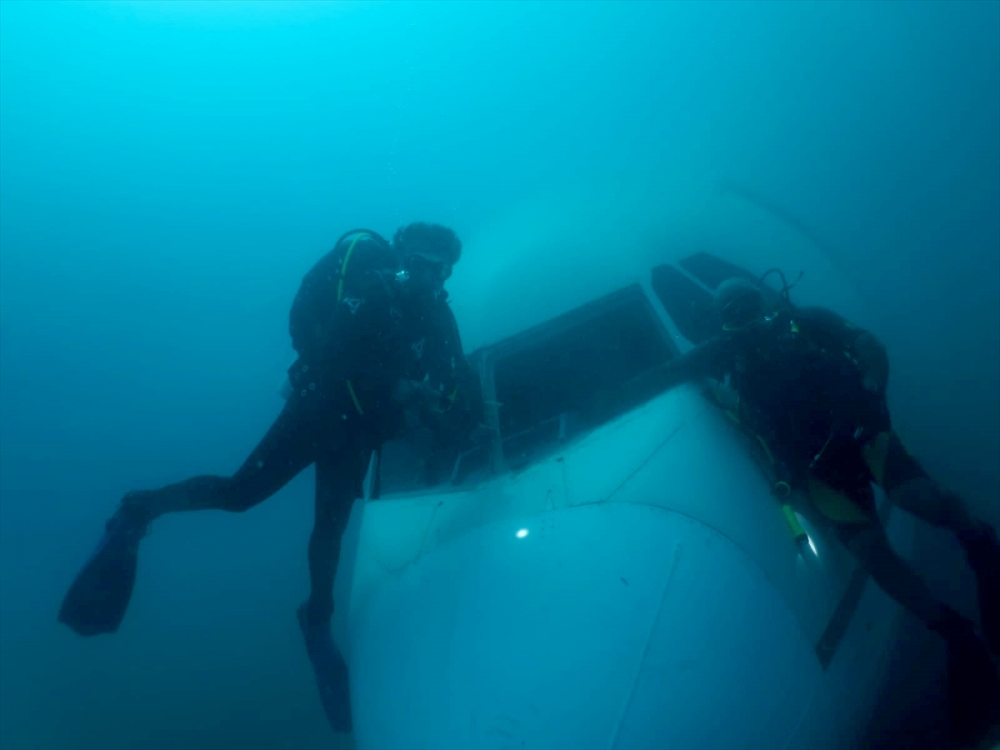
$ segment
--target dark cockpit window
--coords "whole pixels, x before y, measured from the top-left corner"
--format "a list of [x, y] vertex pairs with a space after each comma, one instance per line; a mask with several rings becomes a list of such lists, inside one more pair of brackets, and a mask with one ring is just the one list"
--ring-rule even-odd
[[682, 336], [695, 345], [700, 344], [718, 334], [722, 326], [714, 306], [711, 294], [671, 264], [653, 267], [651, 274], [651, 285], [655, 293]]
[[[721, 333], [721, 322], [713, 302], [713, 293], [726, 279], [739, 278], [758, 284], [760, 280], [744, 269], [707, 252], [699, 251], [680, 260], [677, 266], [666, 264], [655, 266], [651, 271], [651, 285], [654, 292], [682, 336], [696, 346]], [[777, 291], [765, 285], [760, 285], [761, 289], [770, 304], [778, 306], [781, 299]]]
[[655, 395], [630, 385], [644, 372], [671, 359], [677, 353], [666, 330], [640, 286], [634, 285], [471, 355], [470, 361], [482, 377], [488, 439], [462, 452], [432, 449], [428, 437], [418, 433], [384, 445], [381, 479], [382, 494], [387, 495], [413, 491], [444, 490], [471, 486], [500, 472], [520, 468], [558, 449], [562, 444], [610, 420]]
[[[381, 477], [382, 494], [439, 491], [473, 486], [503, 471], [521, 468], [557, 449], [565, 443], [636, 407], [658, 393], [657, 380], [639, 377], [679, 353], [641, 286], [633, 285], [470, 355], [470, 363], [480, 375], [485, 421], [482, 432], [487, 438], [458, 450], [433, 447], [429, 434], [418, 431], [384, 446]], [[721, 330], [710, 293], [724, 280], [735, 275], [753, 279], [748, 272], [708, 253], [699, 252], [680, 260], [679, 267], [664, 264], [651, 269], [651, 288], [682, 335], [695, 345], [717, 334]]]
[[679, 261], [681, 267], [704, 284], [710, 289], [714, 291], [726, 280], [732, 278], [741, 278], [751, 281], [756, 281], [755, 277], [744, 269], [707, 252], [699, 251]]
[[643, 398], [629, 393], [625, 386], [641, 374], [675, 355], [665, 330], [639, 287], [634, 285], [498, 347], [493, 353], [493, 376], [503, 459], [507, 468], [519, 468], [560, 443], [593, 428], [635, 406]]

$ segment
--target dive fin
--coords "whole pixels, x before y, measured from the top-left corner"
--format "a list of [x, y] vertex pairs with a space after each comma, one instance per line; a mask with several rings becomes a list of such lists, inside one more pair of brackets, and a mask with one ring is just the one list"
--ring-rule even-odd
[[146, 525], [129, 519], [119, 512], [107, 522], [105, 533], [94, 553], [75, 578], [64, 598], [57, 619], [82, 637], [116, 632], [126, 613], [135, 583], [139, 543], [145, 534]]
[[332, 729], [339, 733], [349, 733], [353, 731], [350, 695], [350, 685], [347, 665], [333, 642], [329, 624], [319, 627], [309, 625], [307, 613], [307, 605], [302, 605], [297, 613], [309, 658], [313, 667], [322, 706]]
[[978, 745], [997, 728], [1000, 721], [1000, 674], [985, 642], [976, 632], [971, 623], [949, 609], [943, 622], [935, 628], [945, 637], [947, 649], [946, 693], [948, 701], [948, 710], [954, 738], [961, 747]]
[[1000, 657], [1000, 542], [994, 529], [985, 525], [973, 538], [962, 539], [967, 558], [975, 574], [977, 584], [979, 609], [983, 634], [994, 655]]

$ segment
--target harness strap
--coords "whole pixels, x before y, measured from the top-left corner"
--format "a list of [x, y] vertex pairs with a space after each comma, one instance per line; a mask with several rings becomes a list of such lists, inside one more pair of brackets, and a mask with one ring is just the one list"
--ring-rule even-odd
[[[337, 291], [337, 302], [340, 303], [343, 299], [346, 274], [356, 246], [361, 239], [371, 238], [370, 234], [362, 232], [350, 243], [339, 271], [339, 277]], [[357, 395], [353, 384], [351, 380], [345, 378], [345, 384], [355, 409], [360, 416], [364, 416], [364, 410]]]

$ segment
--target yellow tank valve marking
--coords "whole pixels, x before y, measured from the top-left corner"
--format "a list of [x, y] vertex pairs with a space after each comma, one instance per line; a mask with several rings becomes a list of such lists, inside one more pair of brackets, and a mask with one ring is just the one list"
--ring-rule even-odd
[[370, 237], [365, 232], [357, 236], [351, 243], [346, 254], [340, 270], [340, 278], [338, 286], [337, 299], [338, 303], [342, 300], [343, 296], [346, 272], [355, 247], [360, 240]]
[[356, 409], [360, 416], [364, 414], [360, 401], [357, 396], [355, 390], [351, 381], [347, 379], [346, 385], [352, 400]]

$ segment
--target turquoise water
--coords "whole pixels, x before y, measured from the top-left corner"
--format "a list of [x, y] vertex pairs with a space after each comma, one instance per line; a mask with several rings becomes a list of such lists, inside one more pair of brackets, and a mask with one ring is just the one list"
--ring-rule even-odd
[[[896, 420], [929, 468], [1000, 524], [1000, 47], [1000, 2], [471, 3], [39, 2], [0, 1], [0, 747], [9, 750], [89, 748], [313, 748], [337, 746], [319, 707], [293, 613], [308, 591], [305, 551], [311, 520], [311, 470], [250, 514], [166, 518], [144, 543], [139, 583], [126, 623], [114, 637], [82, 642], [54, 621], [60, 597], [123, 492], [237, 467], [278, 411], [277, 385], [293, 354], [287, 334], [288, 308], [303, 273], [350, 227], [367, 226], [389, 235], [401, 224], [421, 219], [452, 225], [467, 244], [454, 279], [456, 313], [474, 342], [484, 323], [545, 294], [546, 284], [517, 294], [472, 295], [499, 272], [507, 216], [559, 222], [545, 210], [576, 210], [589, 216], [587, 253], [621, 254], [622, 239], [653, 234], [676, 206], [648, 198], [651, 183], [677, 192], [684, 181], [734, 180], [770, 197], [812, 228], [865, 303], [864, 322], [885, 340], [893, 360], [891, 398]], [[930, 531], [918, 541], [922, 573], [946, 593], [960, 556], [949, 539]], [[602, 263], [581, 263], [578, 238], [546, 247], [547, 286]], [[933, 665], [912, 667], [901, 658], [899, 682], [925, 687]], [[901, 698], [927, 702], [912, 721], [934, 721], [933, 695]], [[927, 644], [909, 635], [910, 657]]]

